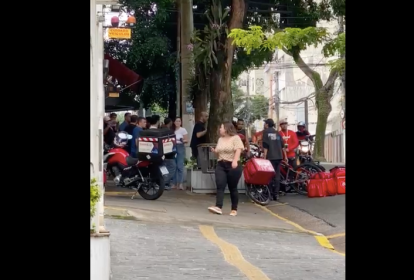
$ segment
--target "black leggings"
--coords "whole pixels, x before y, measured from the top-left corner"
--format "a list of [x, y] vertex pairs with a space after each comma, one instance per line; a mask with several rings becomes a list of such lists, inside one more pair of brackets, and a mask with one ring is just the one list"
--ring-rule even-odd
[[226, 161], [218, 161], [215, 172], [215, 177], [217, 189], [216, 202], [216, 207], [221, 209], [223, 205], [224, 193], [227, 184], [230, 192], [231, 202], [232, 203], [231, 210], [237, 210], [238, 202], [238, 193], [237, 186], [241, 176], [242, 172], [242, 167], [238, 166], [233, 169], [231, 165], [233, 163]]

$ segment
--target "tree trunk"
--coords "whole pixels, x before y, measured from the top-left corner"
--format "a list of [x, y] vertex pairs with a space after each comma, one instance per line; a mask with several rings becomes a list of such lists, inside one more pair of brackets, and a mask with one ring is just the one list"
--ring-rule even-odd
[[[219, 128], [223, 121], [232, 121], [234, 111], [231, 92], [231, 72], [234, 54], [235, 46], [232, 45], [232, 39], [226, 37], [225, 42], [225, 49], [221, 51], [222, 59], [219, 59], [217, 67], [211, 71], [210, 78], [211, 76], [210, 101], [210, 109], [208, 125], [208, 132], [207, 137], [209, 142], [216, 143], [219, 136]], [[231, 14], [228, 23], [229, 34], [233, 28], [242, 28], [242, 25], [245, 13], [245, 0], [232, 0], [231, 5]], [[219, 53], [216, 57], [220, 57]]]
[[195, 117], [195, 121], [197, 121], [200, 119], [200, 115], [203, 111], [207, 112], [208, 94], [207, 96], [206, 89], [205, 90], [199, 89], [195, 95], [193, 101], [193, 105]]
[[315, 98], [317, 109], [317, 115], [316, 136], [314, 150], [313, 155], [314, 159], [320, 161], [326, 161], [324, 154], [325, 136], [328, 118], [329, 115], [332, 110], [332, 106], [331, 108], [329, 93], [325, 91], [325, 88], [323, 88], [318, 92], [316, 92]]
[[196, 122], [200, 119], [200, 115], [203, 111], [207, 112], [207, 107], [209, 96], [209, 91], [210, 87], [203, 68], [199, 65], [200, 66], [196, 66], [196, 71], [197, 85], [194, 86], [198, 89], [196, 89], [193, 99], [193, 105], [195, 117]]
[[328, 117], [332, 109], [330, 102], [333, 94], [334, 84], [338, 76], [338, 72], [334, 70], [331, 71], [329, 76], [325, 84], [323, 84], [321, 77], [319, 73], [313, 70], [306, 64], [298, 53], [291, 53], [286, 50], [284, 50], [287, 54], [292, 56], [295, 62], [298, 66], [304, 73], [312, 82], [314, 86], [315, 90], [315, 97], [317, 112], [316, 141], [313, 153], [314, 160], [325, 161], [324, 149], [326, 128], [327, 126]]

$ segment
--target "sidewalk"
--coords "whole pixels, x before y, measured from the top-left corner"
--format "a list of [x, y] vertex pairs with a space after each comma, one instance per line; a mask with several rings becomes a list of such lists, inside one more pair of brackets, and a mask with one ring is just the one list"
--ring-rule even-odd
[[298, 232], [299, 230], [293, 226], [288, 224], [281, 220], [273, 218], [271, 214], [265, 212], [249, 201], [245, 195], [239, 195], [239, 209], [237, 218], [229, 216], [231, 206], [229, 195], [225, 196], [223, 211], [223, 215], [214, 215], [208, 212], [207, 208], [215, 203], [215, 195], [195, 194], [178, 190], [166, 191], [157, 201], [151, 201], [145, 200], [138, 196], [132, 200], [130, 198], [133, 192], [129, 191], [113, 192], [111, 188], [107, 188], [105, 198], [105, 213], [108, 214], [111, 210], [118, 215], [121, 215], [119, 211], [123, 212], [127, 211], [128, 215], [132, 216], [141, 221], [173, 223], [182, 222], [189, 224], [204, 224], [231, 225], [235, 227], [240, 227], [262, 229], [269, 229]]
[[[105, 214], [113, 216], [125, 216], [129, 219], [133, 218], [143, 222], [170, 223], [174, 224], [199, 225], [229, 226], [233, 227], [260, 230], [269, 230], [282, 232], [305, 233], [318, 239], [319, 245], [326, 248], [335, 249], [325, 236], [341, 233], [345, 233], [343, 229], [336, 228], [317, 217], [287, 203], [271, 202], [267, 207], [259, 206], [253, 203], [244, 195], [239, 195], [239, 208], [237, 217], [232, 217], [228, 215], [230, 211], [230, 196], [225, 194], [225, 198], [222, 216], [211, 214], [206, 208], [215, 204], [215, 195], [195, 194], [178, 190], [166, 191], [157, 201], [148, 201], [141, 198], [139, 196], [132, 200], [131, 199], [132, 192], [127, 190], [114, 192], [114, 188], [107, 187], [105, 198]], [[318, 203], [319, 199], [309, 199], [306, 197], [301, 197], [311, 203]], [[345, 253], [345, 245], [343, 241], [343, 245], [339, 251]]]

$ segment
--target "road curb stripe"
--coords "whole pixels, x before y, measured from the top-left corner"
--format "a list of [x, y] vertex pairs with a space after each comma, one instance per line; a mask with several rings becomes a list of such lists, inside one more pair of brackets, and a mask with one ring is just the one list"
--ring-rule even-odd
[[257, 206], [263, 210], [263, 211], [267, 212], [273, 216], [293, 226], [303, 232], [305, 232], [313, 235], [320, 245], [325, 248], [329, 250], [342, 256], [345, 256], [345, 254], [335, 250], [333, 246], [329, 241], [327, 237], [320, 233], [310, 230], [304, 228], [298, 224], [285, 218], [280, 216], [272, 211], [266, 207], [256, 204], [255, 205]]
[[338, 233], [340, 234], [335, 234], [327, 236], [325, 236], [329, 239], [332, 239], [345, 236], [345, 233]]
[[137, 193], [135, 192], [105, 192], [104, 194], [108, 196], [131, 196]]
[[270, 278], [259, 268], [255, 266], [246, 260], [244, 258], [238, 247], [218, 237], [213, 227], [205, 225], [200, 225], [199, 228], [204, 237], [216, 245], [220, 248], [223, 254], [226, 261], [230, 264], [238, 268], [248, 279], [253, 280], [270, 280]]

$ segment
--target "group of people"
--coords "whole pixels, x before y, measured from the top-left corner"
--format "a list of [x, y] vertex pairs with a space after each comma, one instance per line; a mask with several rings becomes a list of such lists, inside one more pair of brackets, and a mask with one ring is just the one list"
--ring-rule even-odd
[[131, 135], [132, 139], [128, 141], [128, 144], [124, 147], [132, 157], [136, 157], [138, 150], [138, 142], [137, 140], [141, 131], [148, 129], [158, 129], [163, 128], [171, 130], [176, 136], [176, 154], [175, 158], [166, 158], [165, 161], [166, 168], [168, 169], [169, 173], [166, 179], [166, 183], [165, 190], [177, 189], [184, 190], [183, 182], [185, 151], [184, 145], [188, 142], [188, 134], [186, 129], [182, 127], [182, 121], [180, 117], [175, 118], [174, 122], [171, 118], [165, 118], [163, 124], [161, 124], [159, 115], [153, 115], [149, 117], [141, 117], [127, 112], [124, 116], [124, 121], [120, 124], [116, 122], [117, 115], [114, 113], [104, 117], [104, 142], [108, 145], [112, 145], [117, 131], [124, 131]]
[[[211, 213], [222, 214], [224, 194], [226, 186], [228, 186], [231, 199], [231, 216], [237, 216], [238, 200], [238, 193], [237, 186], [242, 174], [242, 168], [238, 161], [244, 151], [248, 156], [250, 152], [249, 140], [244, 127], [244, 122], [241, 118], [234, 123], [226, 121], [221, 124], [219, 130], [220, 135], [216, 147], [211, 149], [217, 156], [217, 165], [215, 171], [215, 178], [217, 190], [215, 205], [207, 208]], [[178, 116], [174, 121], [169, 118], [164, 119], [163, 125], [160, 124], [160, 116], [156, 115], [145, 118], [125, 112], [124, 121], [121, 125], [115, 124], [116, 114], [104, 118], [104, 138], [106, 143], [110, 145], [117, 131], [124, 131], [133, 136], [126, 148], [130, 154], [135, 155], [137, 151], [137, 139], [141, 131], [145, 129], [157, 129], [163, 127], [174, 132], [176, 136], [177, 154], [174, 159], [165, 159], [165, 164], [170, 174], [166, 181], [166, 190], [173, 189], [179, 189], [184, 190], [183, 183], [183, 177], [185, 153], [185, 143], [189, 142], [187, 130], [182, 127], [182, 119]], [[276, 175], [270, 185], [270, 189], [273, 200], [279, 200], [280, 180], [280, 173], [279, 169], [281, 161], [286, 157], [292, 167], [296, 167], [296, 155], [295, 150], [299, 144], [299, 140], [303, 140], [309, 134], [303, 122], [298, 123], [298, 133], [287, 129], [288, 123], [283, 120], [279, 122], [280, 130], [275, 129], [275, 122], [271, 119], [266, 119], [264, 126], [264, 130], [255, 134], [251, 141], [258, 144], [264, 150], [264, 158], [268, 159], [273, 165]], [[190, 144], [192, 154], [197, 160], [198, 166], [200, 166], [200, 159], [197, 146], [206, 143], [208, 112], [201, 112], [199, 120], [194, 127]]]

